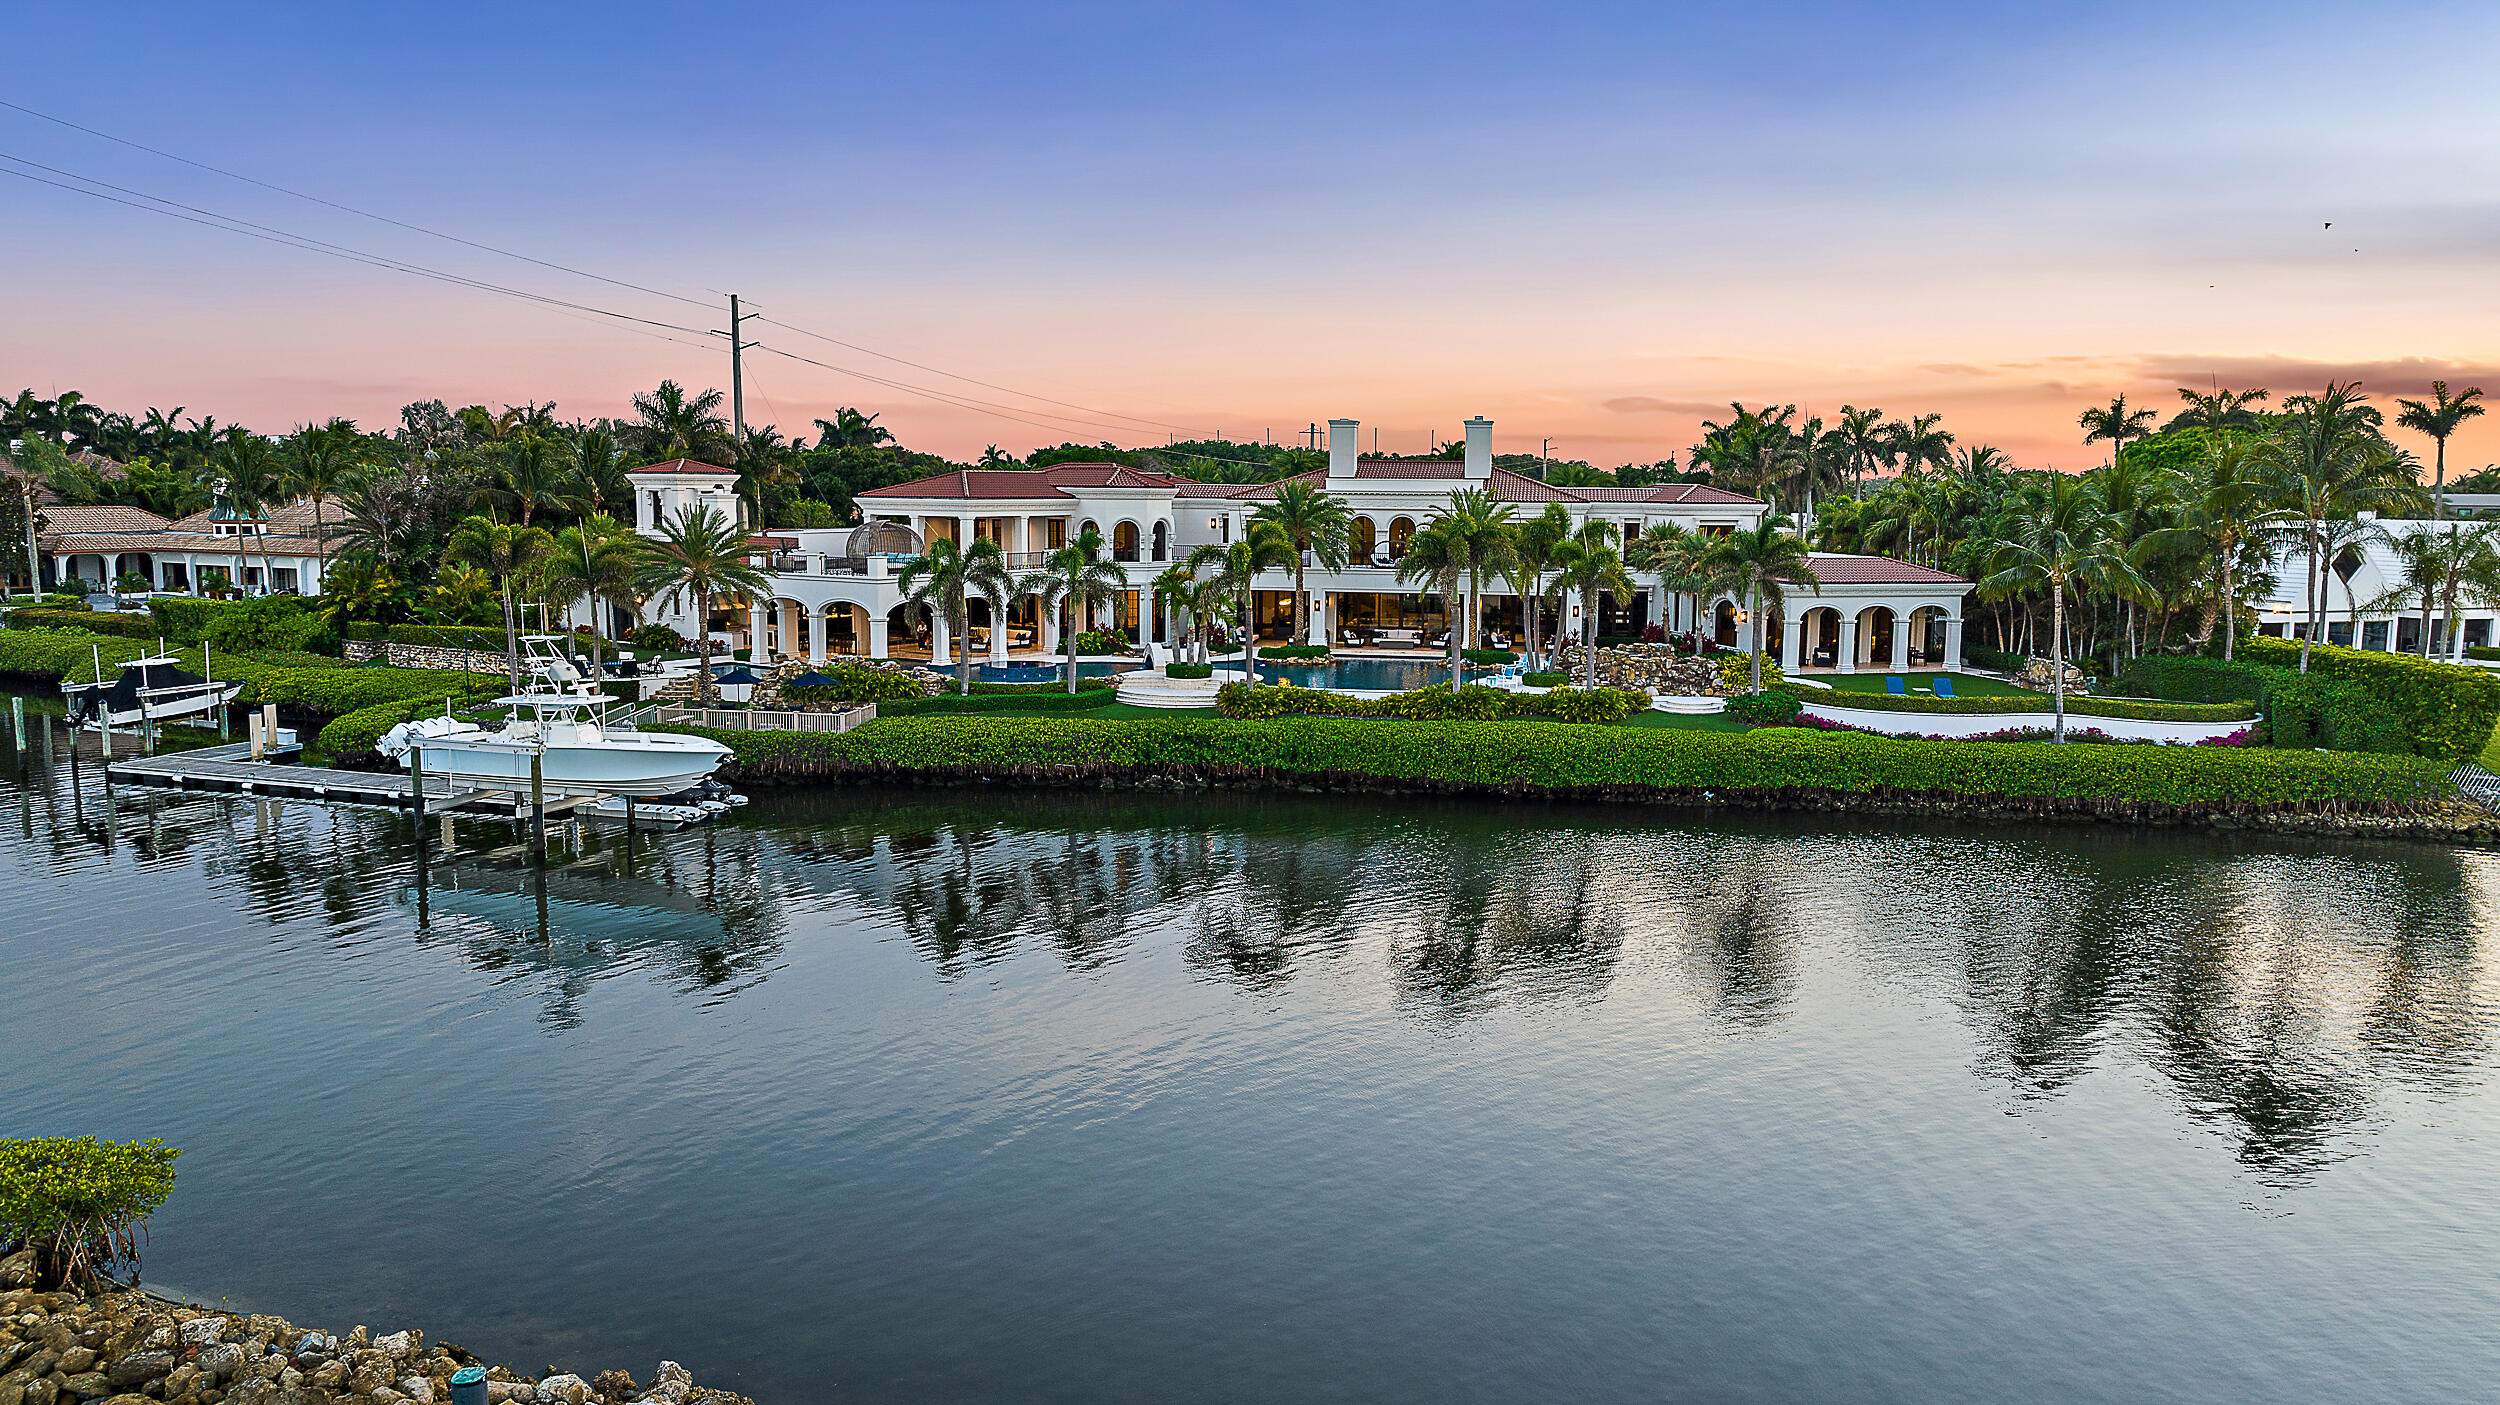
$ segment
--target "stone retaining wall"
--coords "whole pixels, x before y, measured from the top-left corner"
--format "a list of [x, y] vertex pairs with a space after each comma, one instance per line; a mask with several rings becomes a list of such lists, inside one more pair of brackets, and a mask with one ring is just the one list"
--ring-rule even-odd
[[[449, 1405], [453, 1373], [481, 1361], [449, 1342], [429, 1344], [421, 1331], [407, 1330], [377, 1335], [361, 1324], [344, 1335], [301, 1329], [277, 1316], [218, 1312], [166, 1301], [135, 1290], [45, 1293], [21, 1285], [32, 1278], [32, 1251], [0, 1261], [0, 1405], [73, 1405], [84, 1400], [124, 1405]], [[663, 1360], [647, 1384], [620, 1370], [532, 1378], [500, 1365], [484, 1368], [489, 1405], [622, 1405], [626, 1402], [662, 1402], [666, 1405], [754, 1405], [743, 1396], [697, 1386], [685, 1367]]]
[[379, 659], [391, 666], [498, 674], [507, 673], [507, 657], [504, 653], [435, 646], [414, 645], [392, 641], [351, 641], [344, 641], [343, 656], [351, 661], [366, 662]]

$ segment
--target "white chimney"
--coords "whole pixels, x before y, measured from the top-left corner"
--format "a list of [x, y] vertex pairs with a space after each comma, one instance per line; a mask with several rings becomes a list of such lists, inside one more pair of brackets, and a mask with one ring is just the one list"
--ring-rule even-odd
[[1464, 472], [1467, 478], [1473, 480], [1489, 480], [1493, 467], [1491, 441], [1493, 421], [1482, 417], [1473, 417], [1464, 422], [1465, 436]]
[[1356, 476], [1359, 451], [1359, 421], [1339, 418], [1328, 421], [1328, 439], [1329, 461], [1327, 475], [1330, 480], [1351, 480]]

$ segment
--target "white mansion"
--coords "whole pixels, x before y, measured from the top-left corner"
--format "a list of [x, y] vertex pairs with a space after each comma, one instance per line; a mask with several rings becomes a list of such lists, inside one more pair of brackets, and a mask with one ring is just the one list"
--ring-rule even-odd
[[[1109, 464], [1065, 464], [1043, 469], [965, 469], [859, 494], [860, 527], [768, 530], [755, 538], [773, 595], [708, 622], [714, 634], [765, 659], [911, 656], [948, 664], [958, 643], [896, 587], [895, 571], [929, 541], [991, 539], [1017, 571], [1039, 568], [1045, 554], [1093, 526], [1131, 583], [1105, 621], [1141, 645], [1172, 642], [1174, 628], [1153, 605], [1152, 580], [1200, 546], [1238, 540], [1274, 485], [1206, 483]], [[1420, 641], [1449, 627], [1445, 601], [1396, 578], [1409, 537], [1460, 489], [1479, 488], [1531, 515], [1559, 502], [1576, 524], [1603, 519], [1629, 537], [1666, 521], [1706, 534], [1754, 526], [1769, 509], [1759, 500], [1697, 484], [1588, 489], [1556, 486], [1493, 466], [1491, 420], [1468, 420], [1463, 461], [1361, 459], [1355, 420], [1329, 421], [1329, 466], [1305, 477], [1348, 503], [1354, 518], [1348, 566], [1305, 571], [1314, 603], [1307, 642]], [[1959, 664], [1966, 580], [1889, 558], [1815, 553], [1819, 587], [1790, 589], [1786, 617], [1770, 621], [1766, 643], [1787, 667], [1895, 668]], [[1734, 600], [1705, 601], [1698, 619], [1689, 600], [1665, 598], [1651, 579], [1629, 599], [1570, 600], [1545, 625], [1577, 631], [1583, 610], [1597, 610], [1601, 634], [1634, 634], [1652, 623], [1677, 632], [1698, 626], [1729, 645], [1749, 643], [1754, 624]], [[696, 505], [741, 519], [732, 472], [681, 459], [635, 471], [637, 528], [647, 534]], [[1065, 611], [1040, 612], [1030, 597], [1012, 603], [998, 628], [976, 602], [971, 646], [1002, 662], [1012, 650], [1059, 651]], [[1482, 636], [1522, 634], [1524, 605], [1507, 584], [1490, 582], [1474, 607]], [[1274, 588], [1256, 592], [1256, 627], [1264, 639], [1290, 634], [1292, 578], [1278, 571]], [[695, 621], [652, 603], [645, 616], [693, 636]]]

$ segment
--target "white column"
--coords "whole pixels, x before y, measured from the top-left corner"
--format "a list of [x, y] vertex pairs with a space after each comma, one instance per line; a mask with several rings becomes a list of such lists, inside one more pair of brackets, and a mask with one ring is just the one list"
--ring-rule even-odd
[[993, 663], [1004, 664], [1008, 656], [1008, 643], [1007, 609], [993, 605], [991, 609], [990, 633], [988, 655]]
[[1899, 611], [1895, 611], [1891, 638], [1890, 669], [1894, 672], [1903, 672], [1907, 666], [1910, 620]]
[[1837, 658], [1840, 672], [1857, 672], [1857, 614], [1844, 609], [1837, 611], [1839, 631]]
[[1942, 665], [1947, 670], [1959, 671], [1964, 665], [1963, 650], [1963, 619], [1955, 615], [1945, 621], [1944, 657]]
[[866, 641], [868, 657], [881, 660], [889, 657], [889, 622], [885, 614], [870, 612], [868, 618]]
[[1783, 672], [1792, 675], [1799, 669], [1802, 656], [1803, 611], [1796, 618], [1783, 618], [1783, 626], [1779, 660]]
[[1148, 602], [1148, 592], [1142, 588], [1132, 592], [1136, 596], [1137, 607], [1132, 613], [1132, 624], [1131, 631], [1133, 642], [1141, 653], [1148, 638], [1146, 614]]
[[1309, 618], [1307, 626], [1305, 643], [1312, 645], [1324, 645], [1328, 643], [1329, 637], [1327, 614], [1328, 593], [1324, 590], [1311, 591]]
[[946, 620], [933, 614], [931, 620], [931, 643], [932, 653], [931, 662], [933, 666], [948, 666], [952, 664], [951, 640]]
[[[750, 601], [750, 662], [762, 662], [766, 654], [766, 626], [763, 603]], [[697, 631], [708, 632], [708, 621], [697, 619]]]
[[1055, 605], [1039, 612], [1038, 642], [1041, 652], [1046, 655], [1057, 655], [1061, 649], [1059, 620], [1062, 609]]
[[807, 611], [807, 637], [808, 659], [812, 665], [823, 665], [827, 660], [827, 629], [826, 618], [823, 612], [810, 606]]

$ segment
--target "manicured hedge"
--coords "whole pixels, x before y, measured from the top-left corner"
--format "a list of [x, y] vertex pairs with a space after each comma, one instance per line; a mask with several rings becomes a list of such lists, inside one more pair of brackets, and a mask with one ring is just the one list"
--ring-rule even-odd
[[2267, 665], [2200, 656], [2145, 656], [2132, 661], [2108, 686], [2116, 693], [2178, 701], [2213, 702], [2241, 701], [2261, 703], [2267, 693], [2270, 674], [2281, 672]]
[[[273, 704], [294, 710], [338, 716], [383, 703], [467, 694], [480, 687], [477, 677], [451, 671], [392, 668], [297, 667], [272, 664], [250, 656], [224, 653], [211, 647], [205, 670], [218, 679], [244, 683], [237, 702], [247, 705]], [[94, 681], [98, 655], [109, 676], [122, 663], [154, 651], [153, 638], [145, 643], [72, 630], [38, 629], [0, 633], [0, 673], [77, 681]], [[203, 672], [202, 650], [196, 645], [171, 651], [183, 668]]]
[[1557, 689], [1541, 694], [1518, 693], [1474, 684], [1458, 690], [1430, 687], [1374, 699], [1288, 685], [1255, 685], [1244, 682], [1225, 685], [1219, 692], [1217, 706], [1226, 717], [1252, 719], [1304, 716], [1375, 718], [1488, 720], [1534, 718], [1577, 723], [1622, 721], [1647, 707], [1647, 695], [1629, 689]]
[[2020, 674], [2028, 661], [2018, 654], [1966, 645], [1963, 652], [1964, 664], [1969, 667], [2010, 674]]
[[49, 628], [68, 628], [127, 638], [155, 640], [162, 633], [150, 616], [92, 611], [21, 607], [7, 612], [7, 626], [12, 629]]
[[1514, 651], [1498, 649], [1471, 649], [1462, 651], [1462, 661], [1483, 665], [1497, 666], [1506, 666], [1517, 661], [1518, 655]]
[[[971, 685], [971, 692], [976, 695], [1013, 695], [1017, 696], [1066, 693], [1065, 682], [1057, 680], [1021, 683], [987, 682], [975, 679]], [[1091, 689], [1116, 689], [1116, 681], [1113, 677], [1097, 675], [1080, 675], [1076, 685], [1080, 692]]]
[[[2054, 700], [2046, 695], [2026, 697], [1985, 696], [1942, 698], [1837, 691], [1815, 693], [1809, 701], [1831, 707], [1852, 707], [1886, 711], [1940, 714], [2053, 713]], [[2156, 702], [2069, 694], [2065, 701], [2067, 714], [2165, 721], [2243, 721], [2256, 719], [2259, 709], [2247, 702], [2198, 703]]]
[[[2310, 651], [2309, 673], [2347, 680], [2360, 686], [2392, 713], [2396, 724], [2418, 754], [2466, 761], [2480, 755], [2500, 716], [2500, 679], [2488, 670], [2426, 660], [2416, 656], [2318, 645]], [[2298, 641], [2261, 636], [2240, 641], [2241, 652], [2253, 662], [2296, 668], [2302, 647]]]
[[1531, 672], [1523, 675], [1522, 680], [1527, 687], [1552, 688], [1568, 686], [1570, 675], [1562, 672]]
[[879, 717], [1003, 712], [1084, 711], [1107, 707], [1117, 700], [1115, 688], [1087, 688], [1070, 695], [1062, 686], [1059, 690], [1013, 695], [975, 693], [970, 695], [946, 694], [877, 703]]
[[1258, 650], [1259, 657], [1263, 659], [1286, 661], [1307, 661], [1326, 660], [1330, 655], [1329, 645], [1317, 644], [1265, 646]]
[[1172, 663], [1166, 666], [1165, 673], [1168, 678], [1183, 680], [1202, 680], [1210, 678], [1213, 672], [1213, 664]]
[[873, 722], [844, 734], [702, 731], [733, 748], [735, 779], [759, 781], [910, 775], [1079, 783], [1146, 776], [1206, 783], [1307, 784], [1319, 780], [1407, 789], [1812, 804], [1820, 797], [1975, 799], [2015, 808], [2150, 819], [2292, 809], [2403, 811], [2451, 797], [2446, 765], [2434, 759], [2220, 748], [2021, 746], [1897, 739], [1779, 727], [1732, 733], [1523, 723], [1202, 719], [906, 718]]

